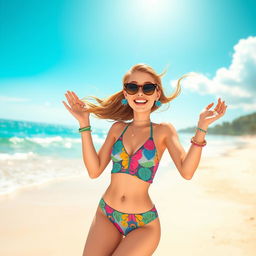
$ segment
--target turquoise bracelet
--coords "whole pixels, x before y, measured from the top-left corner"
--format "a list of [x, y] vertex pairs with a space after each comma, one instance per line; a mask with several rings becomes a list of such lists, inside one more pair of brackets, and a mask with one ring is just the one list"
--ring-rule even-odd
[[87, 127], [79, 128], [78, 130], [80, 133], [84, 131], [92, 131], [91, 128], [91, 126], [85, 126]]
[[207, 133], [207, 131], [199, 127], [195, 127], [197, 128], [194, 130], [198, 130], [197, 129], [205, 133]]

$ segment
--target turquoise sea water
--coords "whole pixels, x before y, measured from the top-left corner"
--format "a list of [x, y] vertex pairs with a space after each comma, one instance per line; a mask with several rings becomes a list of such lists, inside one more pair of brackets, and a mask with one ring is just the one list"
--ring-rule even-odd
[[[36, 184], [40, 184], [51, 180], [63, 177], [67, 178], [72, 176], [83, 175], [85, 170], [82, 159], [81, 140], [81, 136], [78, 131], [78, 127], [21, 121], [0, 119], [0, 194], [4, 194], [9, 193], [23, 187]], [[203, 151], [202, 157], [216, 157], [227, 152], [231, 148], [235, 146], [241, 146], [246, 143], [241, 137], [225, 136], [218, 136], [207, 134], [207, 144]], [[97, 152], [104, 142], [108, 131], [93, 128], [92, 137]], [[195, 134], [179, 133], [179, 140], [187, 153], [190, 146], [190, 139]], [[169, 162], [171, 161], [169, 153], [162, 155], [161, 164], [170, 166]]]
[[[81, 142], [80, 135], [78, 132], [78, 127], [74, 127], [41, 123], [0, 119], [0, 153], [14, 154], [15, 153], [25, 153], [32, 152], [39, 155], [58, 156], [68, 158], [74, 158], [81, 157]], [[96, 143], [100, 144], [101, 142], [100, 138], [104, 136], [105, 132], [94, 128], [94, 131]]]

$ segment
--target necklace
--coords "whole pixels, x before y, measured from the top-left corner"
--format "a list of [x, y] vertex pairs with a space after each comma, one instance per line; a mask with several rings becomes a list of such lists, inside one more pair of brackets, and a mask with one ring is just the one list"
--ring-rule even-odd
[[[149, 121], [151, 122], [151, 120], [149, 119], [145, 120], [139, 120], [135, 122]], [[130, 136], [134, 137], [134, 131], [132, 125], [131, 127], [132, 131], [132, 135]]]

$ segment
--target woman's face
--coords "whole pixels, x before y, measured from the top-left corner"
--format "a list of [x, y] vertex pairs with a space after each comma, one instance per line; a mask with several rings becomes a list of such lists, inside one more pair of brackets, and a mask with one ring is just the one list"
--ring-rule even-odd
[[[123, 91], [124, 95], [127, 100], [130, 107], [134, 110], [138, 112], [150, 111], [153, 106], [158, 99], [160, 98], [161, 92], [156, 89], [152, 95], [147, 95], [143, 93], [142, 88], [143, 87], [139, 87], [139, 91], [136, 94], [132, 95], [128, 94], [125, 89]], [[146, 83], [151, 83], [155, 84], [156, 83], [153, 77], [149, 74], [144, 72], [137, 71], [133, 73], [132, 73], [129, 78], [127, 82], [127, 83], [131, 83], [131, 82], [141, 86], [145, 84]], [[137, 103], [135, 102], [136, 98], [138, 100], [146, 100], [146, 103]]]

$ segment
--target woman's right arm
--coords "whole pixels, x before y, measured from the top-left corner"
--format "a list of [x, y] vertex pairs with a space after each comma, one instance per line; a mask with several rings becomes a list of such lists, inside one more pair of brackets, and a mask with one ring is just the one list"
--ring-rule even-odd
[[[85, 132], [81, 132], [82, 145], [82, 149], [83, 159], [85, 165], [88, 171], [89, 176], [92, 178], [94, 178], [96, 173], [99, 166], [99, 158], [94, 146], [92, 139], [91, 132], [89, 131], [83, 131]], [[90, 125], [89, 116], [88, 119], [79, 122], [79, 124], [80, 128], [85, 127]]]
[[[114, 144], [115, 140], [115, 135], [118, 130], [119, 122], [115, 122], [111, 127], [104, 143], [100, 149], [98, 153], [97, 153], [95, 149], [90, 131], [87, 131], [81, 132], [82, 144], [82, 148], [83, 160], [87, 170], [90, 177], [91, 178], [95, 178], [99, 177], [106, 167], [110, 161], [111, 159], [111, 153], [112, 145]], [[80, 128], [87, 126], [91, 125], [90, 124], [89, 118], [81, 122], [79, 122]]]
[[[112, 146], [115, 141], [116, 134], [119, 130], [118, 129], [120, 126], [120, 122], [115, 122], [111, 127], [109, 131], [106, 139], [104, 143], [97, 154], [92, 140], [91, 131], [81, 131], [83, 160], [88, 171], [90, 178], [97, 178], [103, 171], [111, 159], [111, 152]], [[78, 120], [80, 128], [82, 128], [90, 125], [90, 121], [89, 118], [90, 114], [87, 110], [87, 105], [79, 99], [77, 95], [72, 91], [67, 91], [65, 95], [70, 105], [69, 107], [64, 100], [63, 103], [67, 110]]]

